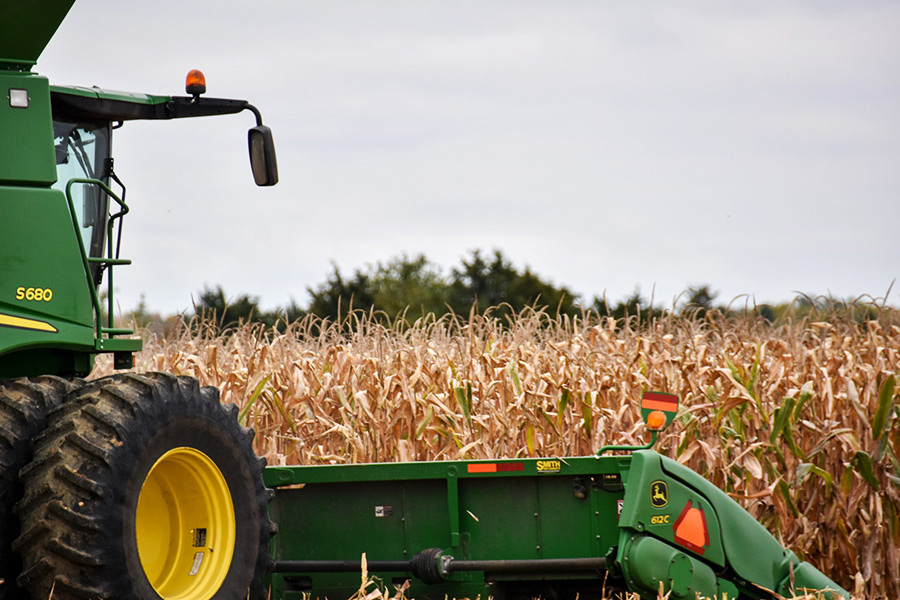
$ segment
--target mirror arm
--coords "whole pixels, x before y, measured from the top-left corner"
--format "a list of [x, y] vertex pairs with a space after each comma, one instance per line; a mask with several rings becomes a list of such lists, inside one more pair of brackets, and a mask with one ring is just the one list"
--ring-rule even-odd
[[254, 106], [248, 103], [247, 102], [244, 108], [251, 111], [256, 117], [257, 126], [263, 125], [262, 117], [260, 111]]

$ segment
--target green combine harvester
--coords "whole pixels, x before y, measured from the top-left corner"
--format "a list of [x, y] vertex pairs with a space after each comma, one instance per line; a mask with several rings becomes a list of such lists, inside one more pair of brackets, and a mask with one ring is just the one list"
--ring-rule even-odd
[[[236, 423], [237, 408], [220, 404], [218, 390], [175, 375], [126, 373], [87, 382], [96, 354], [112, 353], [117, 370], [129, 370], [142, 342], [113, 325], [113, 270], [130, 262], [120, 257], [121, 226], [129, 208], [110, 153], [112, 132], [127, 121], [213, 116], [251, 111], [257, 124], [249, 130], [250, 164], [257, 185], [274, 185], [278, 179], [272, 135], [257, 109], [245, 101], [202, 97], [206, 85], [199, 71], [189, 74], [186, 96], [161, 96], [52, 85], [32, 69], [75, 0], [9, 0], [0, 5], [0, 537], [0, 600], [84, 598], [210, 600], [348, 598], [359, 591], [362, 565], [385, 586], [407, 585], [406, 597], [421, 599], [468, 598], [592, 598], [620, 590], [655, 599], [660, 589], [674, 599], [719, 598], [762, 599], [827, 588], [832, 599], [850, 597], [837, 584], [787, 550], [734, 501], [696, 473], [650, 449], [657, 434], [674, 420], [679, 400], [667, 393], [645, 392], [641, 411], [654, 440], [645, 447], [607, 447], [594, 456], [362, 465], [266, 467], [252, 449], [253, 432]], [[104, 285], [109, 306], [100, 305]]]

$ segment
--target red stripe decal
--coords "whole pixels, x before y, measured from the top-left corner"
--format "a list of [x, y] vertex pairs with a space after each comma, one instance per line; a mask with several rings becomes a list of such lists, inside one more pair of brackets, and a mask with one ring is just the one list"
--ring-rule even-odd
[[501, 463], [497, 465], [497, 472], [507, 472], [524, 471], [524, 463]]
[[667, 412], [676, 412], [678, 404], [678, 398], [676, 395], [654, 392], [645, 392], [642, 397], [641, 407], [645, 409], [654, 410], [661, 410]]

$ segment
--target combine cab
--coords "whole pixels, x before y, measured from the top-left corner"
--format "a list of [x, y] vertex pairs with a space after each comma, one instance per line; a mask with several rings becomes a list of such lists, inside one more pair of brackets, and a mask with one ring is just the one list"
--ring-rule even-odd
[[718, 597], [758, 599], [786, 596], [804, 589], [830, 589], [830, 598], [849, 597], [835, 583], [787, 550], [727, 496], [697, 474], [649, 449], [659, 431], [671, 423], [679, 403], [671, 394], [645, 393], [641, 410], [654, 438], [646, 447], [608, 447], [589, 457], [331, 466], [266, 467], [252, 450], [253, 433], [237, 424], [237, 408], [220, 404], [218, 391], [189, 378], [163, 374], [121, 374], [87, 382], [96, 354], [113, 353], [117, 369], [129, 369], [142, 342], [113, 324], [113, 269], [130, 263], [119, 252], [123, 220], [130, 210], [110, 152], [113, 131], [127, 121], [187, 118], [252, 112], [256, 123], [248, 133], [251, 171], [258, 186], [277, 183], [273, 138], [256, 108], [242, 100], [206, 98], [202, 73], [189, 73], [185, 96], [159, 96], [53, 85], [31, 69], [75, 0], [21, 0], [0, 4], [0, 239], [0, 598], [238, 600], [268, 598], [346, 598], [358, 593], [363, 564], [384, 586], [405, 585], [408, 598], [598, 597], [615, 588], [655, 599], [660, 590], [674, 598]]
[[[96, 353], [114, 353], [117, 368], [130, 368], [132, 353], [141, 349], [141, 341], [122, 337], [134, 333], [112, 325], [114, 301], [113, 268], [131, 262], [120, 257], [121, 224], [129, 209], [125, 201], [125, 187], [116, 175], [111, 151], [112, 131], [127, 121], [168, 119], [235, 114], [246, 110], [255, 114], [256, 124], [248, 133], [252, 172], [257, 185], [270, 186], [278, 182], [272, 133], [262, 122], [261, 112], [244, 100], [204, 98], [205, 82], [199, 70], [190, 72], [186, 87], [189, 96], [176, 97], [108, 91], [96, 88], [50, 86], [48, 81], [30, 70], [74, 0], [33, 0], [4, 4], [0, 11], [0, 55], [11, 58], [0, 58], [0, 86], [7, 101], [0, 106], [0, 123], [4, 131], [0, 144], [0, 294], [0, 378], [49, 374], [83, 377], [91, 371]], [[106, 306], [101, 306], [99, 290], [105, 278]]]

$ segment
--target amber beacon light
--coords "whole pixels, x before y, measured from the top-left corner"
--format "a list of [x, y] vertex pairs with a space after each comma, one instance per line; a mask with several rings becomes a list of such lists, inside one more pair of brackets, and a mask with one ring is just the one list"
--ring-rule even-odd
[[195, 98], [206, 92], [206, 83], [204, 74], [200, 70], [194, 69], [187, 74], [185, 87], [186, 93], [195, 97]]

